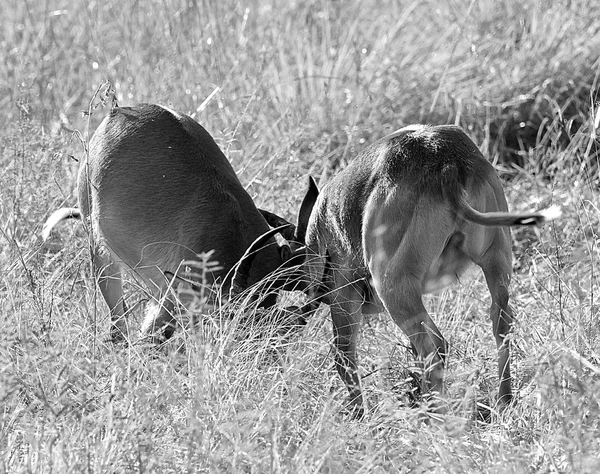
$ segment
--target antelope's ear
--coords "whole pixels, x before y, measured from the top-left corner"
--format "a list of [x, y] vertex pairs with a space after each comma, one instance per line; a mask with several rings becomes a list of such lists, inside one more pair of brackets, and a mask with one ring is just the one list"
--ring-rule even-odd
[[313, 178], [309, 175], [308, 189], [300, 208], [298, 216], [298, 223], [296, 229], [295, 240], [300, 243], [304, 244], [305, 242], [306, 233], [308, 222], [314, 206], [319, 194], [318, 188]]
[[263, 217], [272, 228], [279, 227], [286, 225], [288, 226], [281, 231], [281, 235], [288, 241], [292, 240], [295, 236], [296, 232], [295, 231], [296, 227], [292, 224], [283, 218], [274, 213], [258, 208], [259, 211]]

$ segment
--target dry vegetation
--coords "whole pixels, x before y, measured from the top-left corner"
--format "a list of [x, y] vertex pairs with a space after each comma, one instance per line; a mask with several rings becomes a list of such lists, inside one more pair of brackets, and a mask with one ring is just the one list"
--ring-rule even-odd
[[[0, 350], [0, 472], [332, 472], [597, 472], [600, 467], [600, 360], [598, 238], [599, 228], [598, 167], [600, 8], [595, 2], [512, 0], [395, 1], [151, 0], [141, 2], [45, 0], [4, 0], [1, 5], [0, 61], [0, 194], [0, 293], [2, 332]], [[65, 203], [74, 204], [75, 173], [89, 133], [106, 112], [92, 97], [97, 86], [110, 79], [120, 105], [154, 101], [194, 115], [217, 139], [258, 204], [293, 219], [309, 173], [324, 180], [371, 141], [409, 122], [462, 124], [503, 174], [511, 208], [522, 210], [559, 203], [565, 218], [536, 234], [529, 230], [514, 231], [515, 273], [511, 299], [518, 321], [515, 332], [516, 405], [484, 424], [474, 418], [476, 401], [492, 404], [496, 389], [495, 350], [487, 315], [489, 297], [482, 276], [475, 272], [449, 291], [429, 298], [427, 304], [451, 344], [448, 397], [455, 405], [441, 422], [425, 424], [419, 411], [406, 406], [402, 378], [409, 361], [403, 336], [385, 315], [367, 319], [361, 338], [361, 363], [369, 408], [365, 421], [350, 421], [339, 412], [346, 392], [334, 371], [330, 351], [330, 328], [325, 307], [299, 332], [283, 338], [271, 324], [250, 325], [241, 310], [206, 313], [195, 330], [179, 333], [172, 350], [156, 353], [140, 346], [116, 347], [105, 342], [108, 332], [107, 312], [90, 275], [86, 235], [78, 224], [64, 223], [52, 242], [43, 246], [38, 235], [48, 212]], [[129, 302], [143, 304], [144, 294], [131, 282]]]

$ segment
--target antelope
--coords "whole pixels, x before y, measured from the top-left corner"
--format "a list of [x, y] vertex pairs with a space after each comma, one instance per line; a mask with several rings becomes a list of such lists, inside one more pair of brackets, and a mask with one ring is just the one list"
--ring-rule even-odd
[[320, 191], [312, 179], [303, 203], [304, 212], [296, 232], [307, 245], [307, 256], [304, 267], [310, 278], [319, 282], [320, 299], [329, 304], [333, 325], [336, 368], [349, 392], [348, 407], [355, 416], [362, 417], [364, 404], [357, 367], [357, 336], [363, 313], [388, 312], [409, 339], [423, 373], [421, 387], [429, 397], [442, 392], [444, 363], [448, 350], [447, 343], [424, 306], [421, 295], [440, 290], [456, 281], [472, 261], [483, 270], [492, 301], [490, 315], [498, 352], [499, 392], [498, 404], [505, 407], [512, 399], [509, 337], [513, 320], [508, 291], [512, 270], [510, 226], [539, 225], [561, 214], [557, 208], [523, 214], [509, 213], [499, 177], [477, 147], [459, 127], [414, 125], [399, 130], [368, 147]]
[[[208, 132], [190, 117], [157, 105], [143, 104], [131, 108], [115, 107], [102, 122], [91, 139], [87, 158], [80, 166], [78, 177], [78, 208], [63, 208], [54, 212], [45, 223], [42, 234], [44, 241], [60, 221], [69, 218], [83, 218], [92, 238], [92, 262], [98, 285], [110, 311], [112, 340], [117, 343], [128, 336], [127, 313], [121, 278], [121, 268], [127, 268], [140, 278], [152, 292], [154, 304], [142, 324], [142, 335], [158, 342], [171, 337], [177, 325], [173, 316], [176, 300], [169, 288], [180, 284], [182, 262], [197, 260], [200, 253], [211, 251], [219, 266], [207, 276], [209, 283], [219, 282], [224, 291], [230, 289], [239, 292], [264, 278], [289, 261], [293, 253], [288, 242], [277, 245], [274, 236], [279, 231], [286, 237], [293, 237], [294, 227], [274, 214], [259, 210], [241, 184], [231, 165]], [[261, 306], [273, 305], [277, 296], [271, 293], [262, 300]], [[266, 218], [280, 225], [271, 230]], [[241, 259], [234, 278], [231, 271]]]

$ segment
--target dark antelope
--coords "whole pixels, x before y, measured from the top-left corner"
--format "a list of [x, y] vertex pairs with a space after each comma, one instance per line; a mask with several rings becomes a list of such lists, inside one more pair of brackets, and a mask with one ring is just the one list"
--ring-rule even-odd
[[[274, 236], [277, 231], [292, 238], [295, 228], [274, 214], [258, 210], [238, 179], [231, 165], [208, 132], [191, 118], [159, 106], [143, 104], [132, 108], [114, 108], [99, 126], [91, 140], [87, 159], [81, 164], [78, 179], [79, 208], [62, 208], [53, 213], [44, 226], [43, 237], [47, 238], [53, 227], [63, 219], [84, 217], [93, 240], [92, 259], [100, 290], [111, 312], [111, 336], [116, 342], [127, 335], [126, 309], [121, 280], [121, 267], [128, 268], [143, 280], [153, 294], [154, 310], [149, 311], [142, 327], [142, 335], [170, 338], [175, 328], [173, 312], [176, 301], [169, 288], [179, 283], [180, 268], [183, 261], [196, 260], [199, 253], [213, 251], [212, 259], [218, 262], [220, 269], [208, 275], [209, 283], [219, 280], [225, 290], [231, 288], [238, 292], [259, 281], [286, 263], [293, 254], [288, 244], [277, 245]], [[260, 303], [267, 307], [275, 302], [276, 295], [270, 294]], [[271, 230], [264, 217], [284, 226]], [[235, 278], [231, 278], [232, 270], [244, 255]]]
[[500, 180], [492, 166], [460, 128], [452, 126], [419, 126], [403, 128], [370, 146], [327, 184], [320, 193], [312, 180], [303, 206], [310, 209], [314, 205], [310, 218], [298, 223], [298, 234], [307, 236], [308, 258], [305, 265], [307, 272], [328, 290], [322, 300], [330, 304], [333, 323], [336, 367], [350, 394], [350, 405], [357, 415], [362, 413], [363, 401], [357, 369], [356, 352], [357, 336], [363, 313], [387, 311], [410, 340], [414, 352], [423, 368], [423, 390], [436, 393], [442, 392], [444, 360], [448, 351], [446, 342], [424, 307], [421, 295], [439, 290], [456, 281], [472, 261], [483, 270], [492, 300], [490, 314], [499, 357], [499, 404], [507, 404], [512, 398], [508, 338], [513, 320], [508, 289], [512, 271], [511, 241], [508, 226], [539, 225], [559, 214], [557, 209], [525, 214], [509, 213]]

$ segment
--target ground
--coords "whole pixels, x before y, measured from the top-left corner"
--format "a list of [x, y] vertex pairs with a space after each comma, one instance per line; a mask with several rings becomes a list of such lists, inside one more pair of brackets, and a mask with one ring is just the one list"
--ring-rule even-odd
[[[20, 2], [8, 0], [0, 9], [5, 24], [0, 39], [4, 60], [0, 67], [1, 172], [0, 177], [0, 296], [3, 333], [0, 351], [0, 472], [596, 472], [600, 466], [600, 355], [598, 319], [598, 147], [599, 7], [587, 2], [560, 0], [549, 6], [532, 0], [425, 2], [308, 0], [282, 3], [267, 0], [106, 2]], [[294, 220], [310, 173], [323, 183], [367, 144], [409, 123], [449, 123], [461, 125], [502, 175], [510, 208], [521, 211], [559, 205], [564, 217], [538, 230], [522, 229], [513, 232], [515, 274], [510, 296], [517, 320], [513, 339], [516, 403], [484, 424], [476, 419], [477, 404], [493, 406], [497, 383], [495, 347], [488, 318], [489, 296], [482, 276], [475, 269], [448, 291], [426, 298], [426, 305], [450, 343], [446, 398], [452, 407], [440, 420], [430, 420], [424, 411], [407, 404], [405, 376], [412, 362], [404, 337], [386, 315], [368, 316], [360, 337], [360, 364], [368, 408], [364, 421], [351, 420], [342, 412], [345, 391], [333, 367], [328, 309], [323, 305], [305, 327], [284, 337], [273, 324], [247, 322], [258, 311], [250, 305], [220, 311], [197, 309], [203, 315], [195, 328], [179, 332], [170, 347], [160, 352], [139, 344], [116, 346], [108, 342], [108, 314], [91, 277], [87, 236], [80, 223], [64, 222], [46, 244], [38, 237], [45, 218], [60, 205], [75, 205], [76, 172], [91, 134], [114, 100], [123, 105], [153, 101], [194, 116], [216, 139], [258, 206]], [[141, 321], [145, 294], [132, 279], [127, 289], [134, 329]]]

